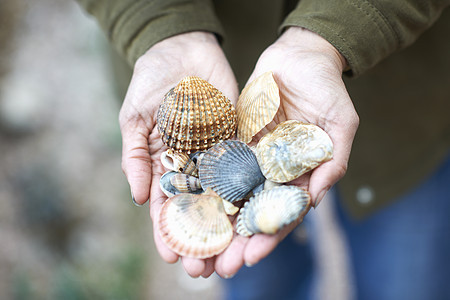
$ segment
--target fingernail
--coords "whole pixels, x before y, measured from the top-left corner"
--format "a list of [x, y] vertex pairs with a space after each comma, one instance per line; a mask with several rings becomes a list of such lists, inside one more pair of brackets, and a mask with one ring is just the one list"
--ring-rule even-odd
[[329, 189], [327, 188], [323, 190], [319, 193], [315, 203], [314, 208], [318, 208], [317, 207], [324, 197], [326, 193], [327, 193]]
[[135, 198], [132, 192], [131, 193], [132, 201], [134, 205], [138, 207], [142, 207], [144, 205], [142, 204], [138, 204], [135, 200]]
[[251, 264], [247, 262], [245, 262], [245, 266], [247, 267], [251, 267], [255, 264]]
[[224, 279], [230, 279], [234, 277], [235, 275], [236, 274], [232, 274], [230, 275], [224, 275], [224, 277], [223, 275]]

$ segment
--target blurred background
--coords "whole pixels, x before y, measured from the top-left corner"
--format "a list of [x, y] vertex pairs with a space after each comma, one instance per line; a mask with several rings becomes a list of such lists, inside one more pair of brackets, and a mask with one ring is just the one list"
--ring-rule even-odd
[[122, 97], [114, 75], [108, 43], [94, 21], [87, 16], [73, 0], [0, 0], [0, 266], [0, 299], [199, 299], [219, 299], [221, 292], [216, 275], [206, 279], [192, 279], [185, 274], [180, 264], [168, 265], [159, 258], [153, 245], [152, 231], [147, 205], [140, 208], [132, 204], [129, 188], [120, 166], [121, 138], [117, 119]]

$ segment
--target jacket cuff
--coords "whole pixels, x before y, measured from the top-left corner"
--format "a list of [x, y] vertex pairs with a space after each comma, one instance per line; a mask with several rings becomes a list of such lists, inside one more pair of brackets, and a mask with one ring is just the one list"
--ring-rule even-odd
[[152, 1], [140, 0], [78, 0], [79, 3], [91, 14], [96, 18], [112, 43], [122, 56], [124, 56], [130, 65], [133, 66], [138, 58], [144, 54], [150, 47], [162, 40], [175, 35], [182, 33], [194, 31], [205, 31], [213, 33], [220, 37], [223, 36], [223, 30], [215, 14], [213, 6], [209, 0], [156, 0]]
[[350, 70], [345, 73], [351, 76], [357, 76], [363, 73], [394, 51], [399, 47], [399, 38], [386, 19], [376, 7], [366, 1], [354, 1], [350, 0], [338, 1], [308, 0], [302, 0], [294, 11], [289, 14], [280, 27], [280, 31], [290, 26], [297, 26], [305, 28], [318, 34], [324, 38], [334, 46], [347, 60]]

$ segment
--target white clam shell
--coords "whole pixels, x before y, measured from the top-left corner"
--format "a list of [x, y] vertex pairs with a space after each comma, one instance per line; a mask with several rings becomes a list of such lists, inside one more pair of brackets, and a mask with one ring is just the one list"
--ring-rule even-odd
[[305, 190], [299, 187], [282, 185], [261, 192], [252, 197], [249, 201], [245, 203], [238, 216], [236, 228], [237, 233], [244, 236], [250, 236], [257, 233], [275, 234], [283, 227], [295, 221], [304, 217], [309, 210], [311, 203], [311, 199], [309, 193]]
[[316, 125], [303, 123], [299, 121], [289, 120], [278, 125], [270, 132], [261, 138], [256, 147], [256, 155], [262, 172], [266, 178], [274, 182], [283, 183], [293, 180], [323, 163], [331, 159], [333, 155], [333, 144], [328, 134]]
[[228, 246], [231, 241], [233, 234], [233, 228], [224, 209], [223, 200], [209, 189], [206, 193], [197, 195], [191, 194], [180, 194], [170, 198], [165, 202], [160, 212], [159, 227], [162, 241], [173, 251], [182, 256], [197, 258], [201, 259], [211, 257], [220, 253]]
[[257, 186], [263, 183], [265, 179], [260, 170], [256, 157], [249, 147], [243, 142], [232, 140], [228, 140], [217, 144], [205, 153], [198, 167], [201, 186], [205, 189], [210, 188], [227, 201], [234, 202], [242, 199]]

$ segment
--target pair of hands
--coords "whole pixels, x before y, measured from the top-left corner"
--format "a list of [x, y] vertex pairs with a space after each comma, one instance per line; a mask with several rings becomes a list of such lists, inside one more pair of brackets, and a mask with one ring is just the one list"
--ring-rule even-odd
[[[123, 142], [122, 167], [129, 183], [135, 202], [141, 204], [150, 201], [150, 213], [153, 223], [155, 244], [161, 257], [168, 263], [175, 263], [180, 257], [168, 248], [160, 238], [158, 225], [159, 213], [164, 202], [167, 198], [159, 188], [159, 179], [165, 171], [160, 162], [160, 155], [165, 149], [158, 132], [156, 124], [157, 109], [166, 92], [174, 86], [185, 76], [194, 75], [205, 79], [221, 91], [236, 105], [239, 93], [238, 86], [231, 69], [214, 35], [206, 32], [192, 32], [175, 36], [162, 41], [150, 48], [136, 63], [132, 79], [119, 116]], [[346, 61], [335, 48], [321, 37], [305, 29], [292, 26], [273, 44], [262, 54], [248, 82], [268, 71], [272, 71], [279, 86], [281, 99], [280, 108], [275, 119], [275, 124], [290, 119], [294, 119], [318, 125], [329, 134], [334, 144], [334, 158], [292, 183], [308, 189], [316, 206], [331, 186], [345, 174], [352, 143], [359, 120], [341, 77]], [[232, 276], [244, 265], [253, 265], [269, 254], [277, 245], [298, 224], [292, 224], [273, 236], [261, 234], [255, 235], [249, 238], [236, 235], [227, 249], [216, 257], [205, 259], [181, 258], [185, 270], [192, 277], [208, 277], [214, 272], [225, 278]]]

